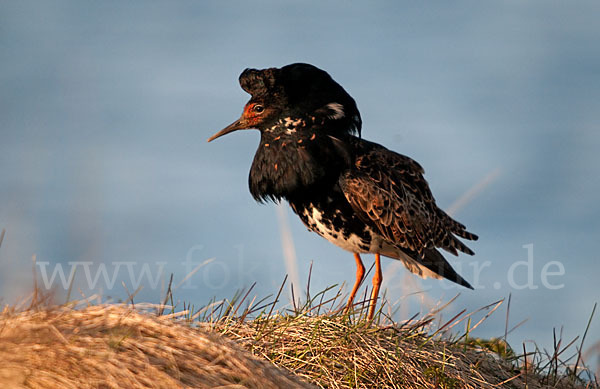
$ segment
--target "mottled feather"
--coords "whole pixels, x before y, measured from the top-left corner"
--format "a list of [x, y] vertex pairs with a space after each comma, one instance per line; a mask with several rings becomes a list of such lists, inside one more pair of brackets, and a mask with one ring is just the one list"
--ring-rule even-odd
[[354, 138], [352, 141], [356, 156], [354, 166], [341, 174], [339, 184], [348, 201], [364, 222], [375, 228], [389, 242], [408, 250], [418, 253], [420, 257], [424, 258], [426, 250], [437, 247], [442, 248], [456, 255], [458, 250], [470, 254], [474, 253], [454, 236], [475, 240], [477, 236], [465, 230], [463, 225], [455, 221], [437, 206], [427, 183], [423, 176], [424, 170], [419, 164], [410, 158], [394, 152], [380, 145], [360, 139]]

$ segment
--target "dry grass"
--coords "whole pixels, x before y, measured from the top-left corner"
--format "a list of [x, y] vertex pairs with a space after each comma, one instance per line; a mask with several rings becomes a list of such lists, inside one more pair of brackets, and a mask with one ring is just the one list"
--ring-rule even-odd
[[109, 306], [92, 306], [78, 311], [67, 307], [17, 312], [5, 309], [0, 319], [0, 388], [174, 388], [180, 387], [207, 388], [223, 387], [230, 388], [292, 388], [311, 387], [283, 370], [256, 358], [229, 340], [212, 332], [192, 328], [176, 323], [168, 316], [158, 317], [141, 313], [127, 307], [113, 305]]
[[[331, 298], [324, 297], [330, 290], [319, 293], [301, 307], [297, 304], [289, 311], [275, 311], [283, 285], [273, 303], [247, 302], [250, 291], [239, 293], [230, 301], [210, 304], [198, 310], [184, 305], [183, 310], [148, 304], [86, 306], [80, 310], [74, 305], [49, 307], [42, 296], [35, 294], [30, 308], [22, 310], [6, 306], [0, 317], [0, 388], [207, 388], [287, 388], [316, 386], [327, 388], [560, 388], [600, 388], [591, 375], [584, 381], [580, 350], [583, 340], [574, 354], [570, 350], [577, 338], [565, 346], [559, 336], [552, 353], [536, 350], [517, 353], [501, 340], [483, 340], [470, 338], [471, 332], [503, 303], [498, 302], [471, 313], [462, 312], [449, 320], [439, 321], [444, 305], [426, 315], [398, 324], [379, 311], [373, 324], [365, 321], [365, 305], [361, 302], [350, 316], [340, 312], [343, 299], [340, 290]], [[456, 335], [459, 324], [465, 325], [465, 333]], [[166, 301], [173, 299], [169, 291]]]
[[[333, 312], [322, 315], [314, 315], [314, 309], [304, 309], [285, 315], [270, 315], [250, 321], [236, 320], [226, 317], [202, 326], [218, 331], [241, 344], [255, 355], [270, 361], [321, 387], [328, 388], [495, 388], [576, 388], [597, 387], [563, 371], [556, 374], [546, 374], [541, 370], [542, 364], [532, 365], [534, 353], [527, 354], [527, 359], [514, 353], [507, 344], [500, 340], [485, 341], [478, 339], [469, 339], [468, 335], [460, 337], [449, 337], [445, 330], [461, 322], [461, 318], [455, 317], [440, 326], [438, 331], [431, 334], [435, 313], [399, 325], [391, 323], [387, 325], [371, 325], [364, 320], [363, 308], [354, 317]], [[499, 303], [485, 308], [495, 309]], [[385, 319], [380, 313], [379, 320]], [[557, 366], [561, 364], [557, 357]]]

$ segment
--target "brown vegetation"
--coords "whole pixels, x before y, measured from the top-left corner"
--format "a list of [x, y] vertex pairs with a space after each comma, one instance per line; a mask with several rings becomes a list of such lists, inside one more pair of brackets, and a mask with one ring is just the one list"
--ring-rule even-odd
[[[393, 322], [380, 311], [373, 322], [366, 321], [366, 301], [359, 302], [350, 314], [342, 313], [343, 300], [341, 290], [331, 298], [324, 298], [332, 287], [308, 299], [304, 306], [294, 305], [292, 310], [282, 313], [274, 309], [285, 283], [285, 279], [274, 301], [265, 304], [265, 299], [242, 307], [252, 288], [243, 295], [238, 292], [232, 300], [214, 303], [197, 310], [184, 304], [183, 311], [164, 305], [173, 299], [170, 286], [164, 304], [89, 305], [89, 299], [60, 306], [49, 306], [49, 296], [33, 293], [29, 309], [5, 306], [0, 315], [0, 388], [299, 388], [303, 387], [346, 388], [560, 388], [600, 388], [593, 375], [584, 367], [581, 351], [585, 334], [573, 354], [572, 348], [577, 338], [565, 345], [558, 336], [552, 353], [526, 350], [521, 354], [514, 351], [501, 339], [484, 340], [471, 338], [471, 332], [489, 317], [503, 302], [497, 302], [470, 313], [463, 311], [449, 320], [440, 321], [440, 314], [451, 301], [419, 318], [414, 317], [400, 324]], [[459, 323], [467, 330], [462, 334], [455, 334]]]
[[225, 387], [230, 388], [298, 388], [310, 386], [285, 371], [265, 361], [257, 359], [231, 341], [215, 333], [176, 323], [168, 316], [159, 317], [143, 314], [127, 307], [113, 306], [93, 306], [80, 310], [65, 308], [44, 309], [39, 311], [31, 310], [15, 313], [6, 308], [0, 318], [0, 388], [176, 388], [180, 387], [197, 388]]

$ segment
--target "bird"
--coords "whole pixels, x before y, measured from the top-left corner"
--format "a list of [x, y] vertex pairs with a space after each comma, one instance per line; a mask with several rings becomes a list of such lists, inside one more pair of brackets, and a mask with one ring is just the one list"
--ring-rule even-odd
[[260, 141], [249, 172], [249, 191], [258, 203], [287, 201], [306, 227], [341, 248], [352, 253], [356, 264], [356, 279], [345, 308], [346, 313], [352, 309], [355, 297], [365, 275], [361, 254], [375, 254], [375, 266], [367, 318], [373, 320], [382, 279], [381, 256], [401, 261], [409, 271], [422, 277], [445, 278], [469, 289], [474, 288], [455, 271], [441, 253], [440, 249], [457, 256], [459, 252], [475, 255], [460, 239], [477, 240], [477, 236], [437, 206], [420, 164], [408, 157], [361, 137], [362, 120], [355, 100], [325, 71], [311, 64], [295, 63], [278, 68], [245, 69], [238, 78], [241, 88], [251, 96], [238, 120], [208, 138], [208, 142], [238, 130], [257, 129], [260, 133]]

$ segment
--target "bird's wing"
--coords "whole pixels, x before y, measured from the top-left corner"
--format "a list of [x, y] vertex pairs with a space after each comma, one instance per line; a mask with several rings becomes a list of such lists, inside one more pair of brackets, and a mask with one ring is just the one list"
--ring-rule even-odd
[[437, 206], [427, 182], [423, 176], [423, 168], [416, 162], [408, 157], [396, 153], [373, 143], [362, 141], [363, 147], [356, 157], [353, 167], [342, 174], [339, 180], [340, 186], [346, 198], [360, 218], [380, 232], [382, 236], [395, 245], [423, 255], [425, 249], [440, 247], [456, 255], [458, 250], [470, 254], [474, 253], [453, 235], [471, 239], [478, 238], [465, 230], [465, 226], [455, 221]]

